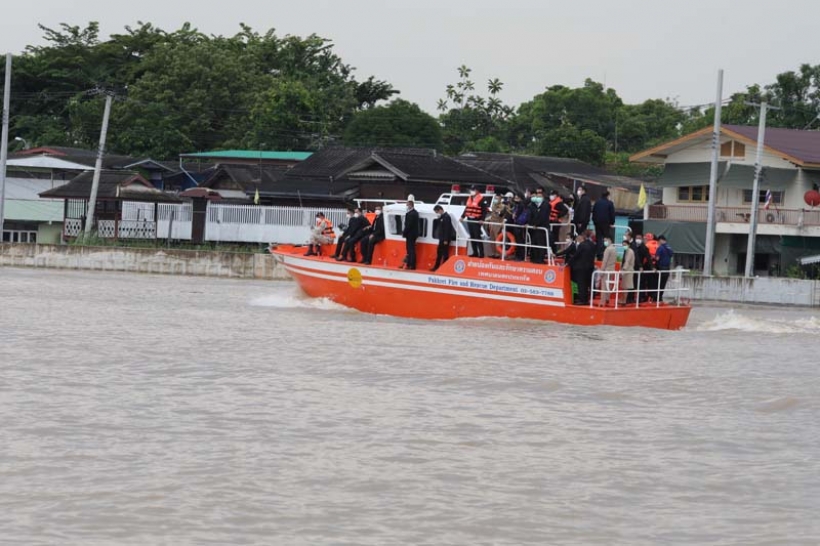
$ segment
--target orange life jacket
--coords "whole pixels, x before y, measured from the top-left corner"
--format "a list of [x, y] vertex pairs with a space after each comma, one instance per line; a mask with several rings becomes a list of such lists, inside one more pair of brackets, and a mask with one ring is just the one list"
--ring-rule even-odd
[[558, 205], [562, 203], [560, 196], [557, 196], [552, 200], [550, 202], [551, 209], [550, 214], [550, 223], [557, 223], [559, 219]]
[[474, 196], [470, 196], [467, 201], [466, 206], [465, 212], [465, 216], [471, 219], [482, 219], [482, 210], [481, 203], [484, 197], [479, 192]]
[[322, 235], [331, 239], [335, 239], [335, 233], [333, 229], [333, 224], [329, 219], [325, 218], [322, 222], [323, 226], [322, 231]]
[[659, 244], [658, 241], [653, 239], [654, 240], [649, 240], [644, 242], [649, 251], [651, 256], [654, 257], [658, 248]]

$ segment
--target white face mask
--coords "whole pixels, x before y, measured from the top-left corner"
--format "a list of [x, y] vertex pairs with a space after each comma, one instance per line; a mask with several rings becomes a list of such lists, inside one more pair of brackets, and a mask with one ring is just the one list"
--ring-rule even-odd
[[578, 189], [577, 194], [579, 197], [583, 196], [584, 193], [583, 190], [579, 190]]
[[378, 209], [375, 212], [376, 216], [380, 216], [382, 214], [382, 210]]
[[436, 213], [436, 217], [440, 219], [442, 217], [442, 213]]
[[470, 193], [471, 196], [475, 196], [477, 193], [477, 191], [473, 190], [471, 190]]
[[635, 239], [635, 243], [638, 245], [641, 245], [643, 242], [643, 240], [641, 239]]
[[322, 222], [322, 218], [318, 218], [317, 216], [316, 220], [316, 224], [320, 224]]
[[353, 215], [357, 218], [361, 216], [361, 214], [360, 213], [356, 213]]

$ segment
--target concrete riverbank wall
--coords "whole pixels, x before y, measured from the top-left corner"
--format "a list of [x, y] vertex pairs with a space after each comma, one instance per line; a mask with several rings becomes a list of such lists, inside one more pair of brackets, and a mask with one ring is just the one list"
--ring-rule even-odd
[[[104, 247], [88, 247], [64, 245], [0, 244], [0, 266], [110, 271], [268, 280], [286, 280], [290, 278], [286, 271], [270, 255], [228, 252]], [[779, 278], [707, 277], [687, 276], [682, 278], [684, 286], [689, 288], [691, 300], [809, 306], [820, 307], [820, 281]]]
[[268, 280], [285, 280], [290, 278], [284, 269], [271, 255], [229, 252], [157, 249], [24, 244], [0, 244], [0, 266], [30, 267], [39, 268], [130, 272], [139, 273], [198, 276]]

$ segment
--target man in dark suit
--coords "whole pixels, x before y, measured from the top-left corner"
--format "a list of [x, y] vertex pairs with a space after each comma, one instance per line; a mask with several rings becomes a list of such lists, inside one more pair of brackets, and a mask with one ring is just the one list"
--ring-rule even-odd
[[535, 195], [531, 198], [530, 213], [530, 224], [535, 228], [531, 233], [532, 246], [531, 253], [531, 262], [535, 264], [541, 264], [545, 263], [545, 259], [547, 242], [547, 231], [550, 227], [550, 219], [551, 207], [549, 203], [545, 201], [543, 188], [538, 188]]
[[439, 204], [434, 207], [437, 218], [434, 222], [433, 230], [439, 241], [437, 249], [437, 255], [435, 264], [431, 271], [436, 271], [449, 257], [450, 245], [455, 237], [455, 231], [453, 227], [452, 219], [448, 213]]
[[612, 231], [616, 221], [615, 210], [613, 202], [607, 198], [611, 195], [607, 189], [602, 193], [602, 197], [595, 202], [592, 212], [592, 219], [594, 224], [597, 244], [597, 254], [599, 259], [603, 256], [604, 248], [603, 242], [605, 238], [612, 239], [613, 235]]
[[345, 243], [341, 255], [341, 259], [352, 262], [356, 262], [356, 246], [366, 237], [370, 227], [370, 222], [362, 213], [361, 208], [355, 208], [353, 217], [350, 221], [351, 228], [351, 232], [349, 237]]
[[578, 288], [578, 294], [576, 304], [581, 305], [589, 305], [591, 279], [595, 266], [595, 260], [596, 248], [594, 243], [590, 239], [590, 234], [588, 230], [579, 234], [576, 239], [577, 245], [576, 252], [568, 262], [568, 265], [571, 269], [571, 280], [576, 283]]
[[573, 223], [575, 224], [577, 234], [584, 233], [588, 228], [591, 217], [591, 203], [590, 199], [586, 193], [586, 187], [582, 185], [578, 188], [577, 193], [578, 197], [574, 211]]
[[380, 205], [375, 211], [375, 217], [371, 226], [367, 231], [366, 235], [362, 240], [361, 245], [362, 263], [369, 266], [372, 262], [372, 259], [375, 246], [385, 240], [385, 223], [382, 214], [382, 209]]
[[416, 240], [419, 235], [419, 215], [414, 206], [414, 202], [411, 200], [407, 202], [407, 212], [404, 219], [404, 225], [402, 235], [406, 241], [406, 251], [407, 251], [405, 268], [409, 270], [416, 270]]

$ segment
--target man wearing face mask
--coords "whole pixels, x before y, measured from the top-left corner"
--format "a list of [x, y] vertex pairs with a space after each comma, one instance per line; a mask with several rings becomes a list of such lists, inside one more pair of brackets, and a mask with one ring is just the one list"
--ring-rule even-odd
[[372, 262], [373, 253], [377, 244], [385, 240], [385, 229], [384, 220], [382, 217], [382, 207], [377, 207], [375, 211], [375, 217], [372, 226], [368, 229], [367, 234], [362, 240], [361, 245], [362, 263], [369, 266]]
[[[617, 260], [617, 249], [612, 243], [611, 237], [606, 236], [603, 240], [602, 245], [604, 249], [601, 266], [600, 270], [606, 272], [615, 272]], [[601, 276], [601, 285], [600, 289], [602, 293], [599, 305], [606, 306], [610, 300], [610, 294], [615, 291], [618, 284], [618, 279], [617, 275], [608, 273]]]
[[538, 188], [535, 195], [531, 199], [531, 212], [530, 217], [531, 225], [537, 229], [531, 231], [532, 248], [531, 251], [531, 262], [535, 264], [541, 264], [545, 263], [546, 248], [547, 244], [547, 231], [550, 226], [550, 217], [551, 209], [549, 203], [545, 203], [544, 196], [544, 189]]
[[591, 202], [589, 197], [586, 192], [586, 187], [582, 185], [578, 188], [577, 192], [578, 198], [574, 210], [574, 221], [577, 233], [584, 233], [588, 228], [591, 218]]
[[640, 272], [637, 286], [639, 303], [647, 301], [649, 295], [647, 291], [651, 281], [650, 277], [652, 269], [652, 258], [649, 250], [644, 243], [642, 235], [637, 235], [634, 239], [632, 247], [635, 255], [635, 270]]
[[402, 234], [406, 241], [406, 260], [404, 268], [410, 270], [416, 270], [416, 240], [419, 235], [419, 214], [414, 208], [414, 202], [411, 200], [407, 202], [407, 212], [404, 219], [404, 225]]
[[467, 201], [466, 206], [461, 218], [463, 222], [466, 218], [474, 257], [483, 258], [484, 254], [482, 235], [481, 223], [486, 215], [486, 208], [483, 202], [483, 195], [479, 193], [476, 186], [470, 187], [470, 196]]
[[349, 238], [352, 232], [351, 229], [352, 221], [354, 212], [353, 209], [347, 209], [347, 224], [340, 224], [339, 227], [344, 231], [337, 241], [337, 243], [333, 258], [339, 261], [341, 260], [342, 252], [346, 242]]
[[455, 232], [450, 215], [439, 205], [437, 205], [433, 208], [437, 218], [434, 222], [433, 231], [438, 239], [437, 255], [435, 264], [431, 271], [436, 271], [449, 257], [450, 245], [455, 237]]
[[343, 247], [341, 259], [347, 261], [356, 262], [356, 246], [365, 238], [370, 227], [370, 223], [362, 213], [361, 208], [355, 208], [353, 217], [350, 221], [352, 227], [350, 236]]

